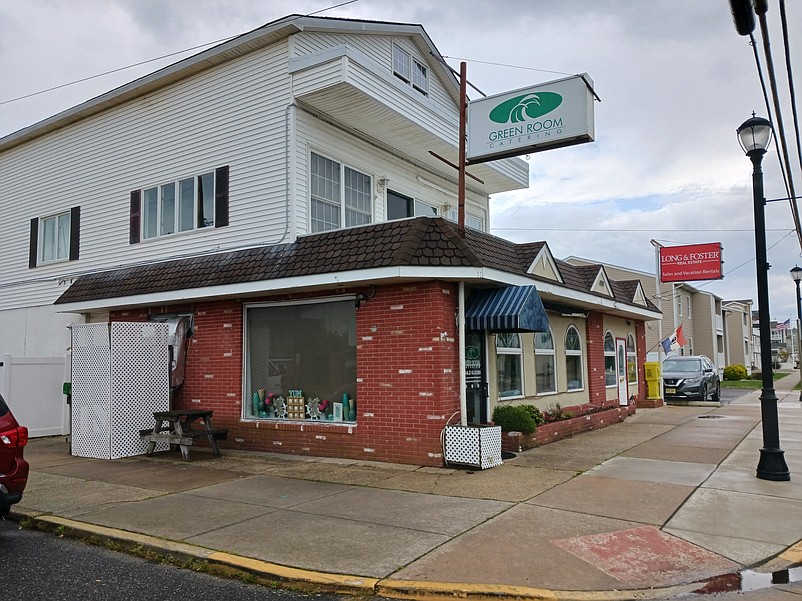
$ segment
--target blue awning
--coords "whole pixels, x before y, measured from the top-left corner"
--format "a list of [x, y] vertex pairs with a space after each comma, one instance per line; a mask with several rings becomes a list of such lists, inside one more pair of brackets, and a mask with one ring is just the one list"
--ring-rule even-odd
[[490, 289], [475, 289], [466, 301], [466, 327], [470, 330], [487, 330], [491, 332], [544, 332], [549, 330], [546, 313], [535, 286], [514, 286]]

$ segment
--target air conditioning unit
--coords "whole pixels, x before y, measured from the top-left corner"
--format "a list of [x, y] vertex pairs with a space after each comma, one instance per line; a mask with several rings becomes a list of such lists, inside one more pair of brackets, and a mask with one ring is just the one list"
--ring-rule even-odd
[[501, 447], [501, 426], [475, 426], [447, 425], [444, 432], [444, 456], [446, 464], [450, 463], [470, 466], [480, 469], [488, 469], [502, 464]]

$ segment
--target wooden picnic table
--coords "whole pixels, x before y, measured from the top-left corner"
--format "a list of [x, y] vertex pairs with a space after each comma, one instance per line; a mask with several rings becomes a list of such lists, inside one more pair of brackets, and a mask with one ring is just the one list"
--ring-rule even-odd
[[[154, 429], [140, 430], [140, 439], [148, 441], [147, 455], [152, 456], [157, 442], [167, 442], [173, 449], [176, 445], [180, 448], [184, 461], [190, 461], [189, 448], [196, 438], [207, 437], [213, 456], [220, 457], [220, 451], [216, 441], [227, 439], [228, 429], [215, 429], [212, 425], [213, 410], [174, 410], [153, 413], [155, 424]], [[193, 428], [193, 424], [200, 427]]]

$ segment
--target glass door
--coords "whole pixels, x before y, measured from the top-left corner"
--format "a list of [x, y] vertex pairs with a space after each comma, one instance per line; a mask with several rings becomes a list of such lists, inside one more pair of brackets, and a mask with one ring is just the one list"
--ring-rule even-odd
[[485, 341], [486, 337], [484, 331], [466, 331], [465, 358], [467, 410], [467, 424], [480, 424], [488, 422], [488, 386], [486, 372], [486, 354]]

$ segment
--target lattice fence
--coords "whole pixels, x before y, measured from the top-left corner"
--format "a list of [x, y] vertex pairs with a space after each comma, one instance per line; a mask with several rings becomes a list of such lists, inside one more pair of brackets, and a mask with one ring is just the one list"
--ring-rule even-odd
[[138, 430], [153, 427], [153, 412], [169, 410], [169, 376], [168, 325], [161, 323], [136, 323], [117, 322], [110, 324], [85, 324], [72, 326], [72, 453], [77, 456], [112, 459], [145, 453], [146, 443], [139, 440]]

